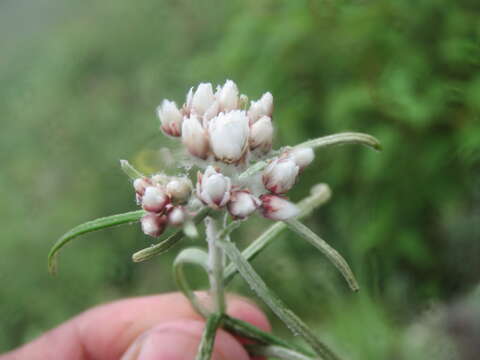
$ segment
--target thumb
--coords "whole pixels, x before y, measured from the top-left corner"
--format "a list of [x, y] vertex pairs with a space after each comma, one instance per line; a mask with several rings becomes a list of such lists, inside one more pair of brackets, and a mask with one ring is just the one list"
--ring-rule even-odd
[[[164, 323], [156, 327], [149, 330], [138, 337], [130, 346], [121, 359], [122, 360], [194, 360], [196, 355], [205, 324], [203, 321], [189, 320], [184, 319], [172, 322]], [[217, 331], [214, 346], [212, 360], [248, 360], [250, 359], [246, 351], [240, 343], [230, 334], [221, 329]]]

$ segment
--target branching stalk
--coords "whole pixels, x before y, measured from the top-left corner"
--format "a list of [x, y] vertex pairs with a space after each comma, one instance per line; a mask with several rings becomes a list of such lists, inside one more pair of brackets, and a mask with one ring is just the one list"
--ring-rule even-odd
[[199, 346], [195, 360], [210, 360], [212, 355], [215, 338], [216, 332], [219, 327], [220, 327], [222, 318], [222, 314], [214, 313], [209, 315], [206, 322], [205, 327]]

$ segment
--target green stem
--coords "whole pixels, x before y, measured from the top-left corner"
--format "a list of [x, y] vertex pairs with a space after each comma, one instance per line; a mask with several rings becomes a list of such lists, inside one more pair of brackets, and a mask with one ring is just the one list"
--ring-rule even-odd
[[214, 299], [214, 312], [222, 314], [225, 312], [225, 308], [224, 285], [223, 281], [224, 257], [224, 253], [221, 247], [218, 247], [219, 233], [216, 222], [212, 217], [207, 217], [205, 220], [207, 241], [208, 245], [208, 272], [211, 292]]
[[199, 346], [195, 360], [210, 360], [212, 355], [214, 344], [216, 332], [219, 327], [220, 327], [222, 319], [222, 314], [215, 313], [208, 316], [205, 327]]

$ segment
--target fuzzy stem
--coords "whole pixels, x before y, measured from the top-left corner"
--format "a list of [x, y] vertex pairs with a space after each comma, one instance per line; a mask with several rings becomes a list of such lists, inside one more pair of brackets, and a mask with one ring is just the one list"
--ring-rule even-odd
[[276, 359], [283, 360], [315, 360], [315, 358], [311, 356], [307, 356], [294, 350], [285, 347], [273, 345], [246, 345], [247, 351], [252, 355], [257, 356], [268, 357], [268, 358], [272, 357]]
[[222, 318], [222, 314], [215, 313], [208, 316], [205, 326], [203, 334], [201, 339], [195, 360], [210, 360], [212, 355], [215, 338], [216, 330], [220, 327]]
[[225, 313], [225, 302], [223, 278], [223, 272], [225, 259], [223, 249], [218, 246], [219, 234], [215, 220], [211, 217], [207, 217], [205, 220], [206, 230], [206, 234], [208, 245], [208, 270], [211, 293], [214, 299], [214, 312], [221, 314]]

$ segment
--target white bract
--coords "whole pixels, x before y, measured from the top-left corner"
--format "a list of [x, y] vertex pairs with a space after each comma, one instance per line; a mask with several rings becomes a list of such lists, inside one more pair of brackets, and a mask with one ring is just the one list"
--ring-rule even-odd
[[261, 208], [263, 216], [264, 216], [272, 220], [282, 221], [296, 216], [299, 214], [299, 210], [297, 206], [284, 198], [277, 195], [269, 194], [267, 195], [261, 195], [260, 199], [262, 203]]
[[221, 113], [210, 121], [209, 126], [210, 146], [216, 158], [227, 163], [234, 163], [240, 161], [247, 150], [249, 138], [249, 130], [248, 119], [245, 112], [240, 110], [235, 110], [225, 113]]
[[198, 116], [203, 116], [204, 114], [210, 107], [215, 101], [215, 97], [213, 91], [212, 84], [208, 83], [202, 83], [198, 85], [197, 89], [193, 95], [191, 102], [191, 111], [195, 112]]
[[254, 196], [249, 192], [244, 190], [232, 192], [230, 202], [227, 204], [229, 213], [235, 218], [238, 219], [243, 219], [247, 217], [253, 213], [261, 204], [258, 198]]
[[192, 183], [189, 178], [183, 177], [177, 177], [169, 181], [166, 186], [166, 190], [167, 194], [171, 197], [172, 201], [181, 202], [187, 201], [190, 195], [192, 188]]
[[174, 137], [178, 137], [181, 135], [181, 131], [183, 118], [182, 114], [175, 103], [175, 102], [167, 100], [163, 100], [162, 104], [157, 107], [156, 111], [159, 118], [161, 122], [161, 129], [166, 135]]
[[161, 235], [165, 229], [167, 223], [167, 219], [164, 215], [160, 216], [155, 214], [149, 213], [141, 218], [140, 222], [141, 222], [142, 231], [147, 235], [154, 237], [157, 237]]
[[167, 214], [168, 224], [174, 226], [179, 226], [183, 224], [185, 222], [186, 218], [186, 214], [184, 209], [180, 206], [176, 206], [171, 209]]
[[248, 111], [248, 116], [250, 120], [250, 124], [252, 124], [262, 117], [265, 116], [271, 117], [273, 110], [273, 98], [272, 93], [268, 92], [263, 94], [259, 101], [251, 101], [251, 105]]
[[227, 80], [223, 86], [218, 88], [217, 94], [217, 98], [219, 102], [220, 106], [220, 110], [224, 112], [234, 110], [238, 108], [239, 97], [239, 93], [237, 85], [231, 80]]
[[304, 148], [300, 148], [294, 149], [289, 152], [288, 151], [288, 156], [292, 158], [295, 163], [299, 166], [300, 170], [302, 170], [309, 165], [314, 159], [315, 155], [313, 149], [308, 147], [302, 147]]
[[192, 114], [189, 118], [184, 119], [182, 129], [182, 142], [187, 148], [191, 155], [198, 157], [202, 159], [206, 159], [208, 155], [209, 148], [207, 132], [203, 127], [196, 115]]
[[271, 119], [267, 116], [264, 116], [250, 126], [250, 149], [254, 150], [258, 148], [261, 151], [265, 153], [271, 150], [272, 145], [273, 133], [273, 127]]
[[280, 158], [273, 161], [265, 168], [262, 179], [265, 187], [267, 189], [273, 193], [278, 194], [282, 194], [288, 192], [292, 188], [296, 181], [299, 171], [299, 167], [292, 159], [288, 158]]
[[197, 178], [197, 196], [207, 205], [215, 209], [225, 206], [230, 199], [231, 183], [231, 179], [223, 175], [211, 166], [210, 165], [202, 175], [199, 171]]
[[147, 211], [151, 212], [158, 213], [162, 212], [169, 201], [169, 198], [164, 189], [159, 186], [150, 186], [146, 187], [145, 191], [142, 197], [142, 207]]

